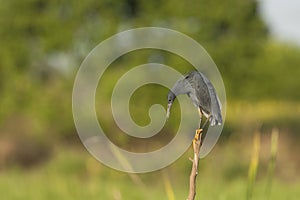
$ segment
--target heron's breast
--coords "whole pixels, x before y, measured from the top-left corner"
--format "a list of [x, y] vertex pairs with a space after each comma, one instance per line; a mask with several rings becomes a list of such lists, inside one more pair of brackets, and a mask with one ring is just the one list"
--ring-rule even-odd
[[188, 95], [190, 98], [192, 102], [195, 107], [199, 107], [200, 106], [200, 102], [198, 100], [197, 96], [193, 93], [189, 93]]

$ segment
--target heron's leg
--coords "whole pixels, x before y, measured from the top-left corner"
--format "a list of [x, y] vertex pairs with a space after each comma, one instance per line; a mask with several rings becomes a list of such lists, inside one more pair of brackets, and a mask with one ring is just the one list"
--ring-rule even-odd
[[201, 123], [203, 114], [201, 109], [198, 107], [198, 113], [200, 118], [199, 123], [199, 129], [201, 129]]
[[207, 127], [208, 122], [209, 122], [211, 117], [213, 116], [209, 115], [206, 119], [206, 120], [202, 126], [202, 129], [206, 131], [203, 132], [205, 133], [201, 135], [201, 146], [202, 144], [202, 143], [204, 140], [206, 136], [207, 130], [208, 132], [209, 124]]
[[211, 117], [213, 116], [209, 115], [206, 120], [202, 127], [204, 128], [206, 126], [207, 122], [209, 122]]

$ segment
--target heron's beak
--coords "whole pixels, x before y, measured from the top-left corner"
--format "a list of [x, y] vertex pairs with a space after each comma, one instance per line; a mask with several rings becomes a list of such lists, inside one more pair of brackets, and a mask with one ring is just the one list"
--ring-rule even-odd
[[173, 103], [168, 103], [167, 109], [167, 113], [166, 118], [168, 120], [170, 115], [170, 111], [172, 104]]

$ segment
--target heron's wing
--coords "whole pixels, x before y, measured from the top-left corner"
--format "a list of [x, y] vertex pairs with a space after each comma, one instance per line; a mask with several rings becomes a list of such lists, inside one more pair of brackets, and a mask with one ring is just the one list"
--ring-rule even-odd
[[216, 93], [215, 89], [209, 79], [208, 79], [201, 73], [199, 73], [202, 78], [204, 82], [207, 87], [210, 98], [211, 105], [210, 112], [212, 116], [212, 119], [211, 124], [213, 125], [220, 124], [222, 123], [221, 104], [221, 103]]
[[186, 77], [192, 89], [190, 93], [190, 95], [191, 99], [196, 106], [201, 108], [205, 113], [210, 114], [211, 108], [210, 110], [211, 100], [208, 87], [205, 81], [199, 72], [195, 71], [194, 71], [190, 73], [186, 76]]
[[193, 102], [193, 100], [192, 96], [195, 95], [196, 98], [198, 102], [197, 101], [197, 106], [201, 107], [202, 110], [207, 114], [212, 116], [211, 121], [211, 125], [221, 124], [222, 122], [221, 109], [221, 105], [220, 101], [212, 84], [208, 78], [207, 78], [201, 73], [197, 71], [193, 71], [186, 76], [186, 78], [189, 82], [190, 85], [193, 90], [190, 95]]
[[201, 107], [202, 110], [207, 114], [212, 116], [211, 121], [211, 125], [219, 124], [222, 123], [221, 108], [221, 104], [218, 98], [215, 90], [211, 82], [201, 73], [197, 71], [192, 71], [183, 78], [180, 79], [176, 82], [171, 90], [176, 96], [180, 94], [188, 94], [193, 103], [196, 107]]

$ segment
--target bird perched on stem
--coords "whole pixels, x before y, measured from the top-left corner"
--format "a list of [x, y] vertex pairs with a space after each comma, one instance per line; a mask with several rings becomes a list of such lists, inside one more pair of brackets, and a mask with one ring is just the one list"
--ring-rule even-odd
[[168, 96], [167, 119], [169, 118], [170, 112], [171, 107], [176, 97], [181, 94], [187, 94], [191, 100], [194, 106], [198, 108], [198, 112], [200, 117], [199, 128], [201, 128], [201, 123], [203, 114], [207, 119], [205, 123], [204, 123], [202, 127], [204, 127], [209, 120], [211, 126], [220, 125], [222, 124], [221, 103], [212, 84], [208, 78], [204, 76], [201, 72], [195, 71], [191, 71], [186, 75], [175, 83], [172, 89], [169, 91]]

